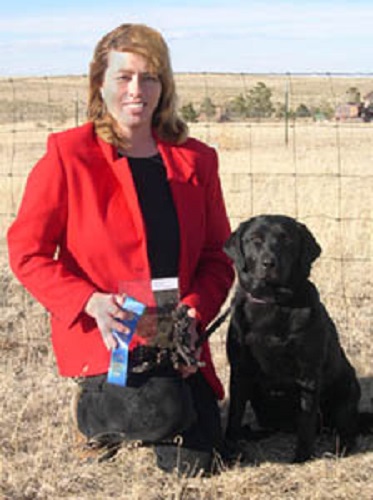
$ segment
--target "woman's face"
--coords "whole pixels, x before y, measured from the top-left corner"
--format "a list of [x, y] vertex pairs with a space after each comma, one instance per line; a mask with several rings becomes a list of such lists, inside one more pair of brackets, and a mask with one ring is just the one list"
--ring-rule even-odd
[[130, 52], [122, 52], [111, 50], [108, 56], [108, 64], [101, 89], [102, 97], [110, 114], [115, 118], [121, 127], [127, 131], [131, 131], [140, 128], [151, 128], [152, 117], [160, 98], [162, 89], [160, 81], [157, 75], [149, 69], [149, 65], [147, 59], [138, 54]]

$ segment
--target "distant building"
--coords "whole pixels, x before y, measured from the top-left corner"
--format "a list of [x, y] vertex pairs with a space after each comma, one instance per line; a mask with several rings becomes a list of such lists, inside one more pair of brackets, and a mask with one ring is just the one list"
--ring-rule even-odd
[[335, 114], [335, 118], [338, 120], [355, 120], [360, 118], [361, 112], [361, 104], [357, 104], [345, 103], [346, 104], [341, 104], [337, 106]]
[[[355, 102], [349, 102], [338, 105], [335, 112], [335, 118], [342, 121], [346, 120], [351, 121], [362, 121], [368, 122], [373, 121], [373, 91], [366, 94], [360, 103], [360, 93], [358, 99], [355, 99]], [[348, 97], [348, 101], [353, 101], [353, 99], [350, 99], [351, 96], [349, 92]]]

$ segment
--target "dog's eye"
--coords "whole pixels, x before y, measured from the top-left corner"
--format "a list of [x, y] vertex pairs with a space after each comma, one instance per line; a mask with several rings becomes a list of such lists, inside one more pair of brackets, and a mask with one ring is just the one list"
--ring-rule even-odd
[[259, 234], [252, 234], [250, 238], [250, 242], [251, 242], [255, 244], [261, 244], [263, 241], [263, 239], [261, 235]]
[[287, 245], [291, 245], [293, 242], [292, 238], [287, 234], [286, 233], [282, 233], [278, 236], [280, 236], [280, 240], [281, 240], [283, 244]]

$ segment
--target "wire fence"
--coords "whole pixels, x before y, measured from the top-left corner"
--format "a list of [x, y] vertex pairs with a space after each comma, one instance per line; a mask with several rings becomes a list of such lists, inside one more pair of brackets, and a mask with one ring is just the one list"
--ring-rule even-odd
[[[349, 350], [363, 372], [370, 371], [372, 351], [367, 342], [373, 332], [372, 302], [373, 254], [373, 124], [360, 111], [369, 104], [369, 95], [373, 90], [373, 74], [336, 75], [330, 74], [311, 75], [177, 74], [176, 79], [180, 110], [194, 110], [190, 133], [216, 147], [219, 155], [221, 178], [232, 229], [248, 217], [261, 213], [282, 213], [296, 217], [310, 228], [324, 250], [313, 271], [313, 277], [337, 322]], [[6, 262], [5, 231], [15, 216], [29, 171], [45, 150], [47, 136], [51, 133], [81, 124], [86, 120], [87, 76], [73, 77], [0, 79], [0, 215], [3, 306], [12, 304], [6, 297], [12, 289]], [[270, 91], [269, 101], [262, 103], [262, 114], [253, 112], [259, 82]]]

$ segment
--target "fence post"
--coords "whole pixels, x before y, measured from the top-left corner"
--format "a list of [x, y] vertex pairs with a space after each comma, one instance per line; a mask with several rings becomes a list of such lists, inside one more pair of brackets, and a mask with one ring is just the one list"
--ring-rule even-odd
[[77, 91], [76, 94], [74, 102], [75, 100], [75, 110], [74, 108], [75, 114], [75, 126], [79, 126], [79, 96]]
[[289, 138], [289, 130], [288, 132], [289, 124], [289, 90], [288, 79], [286, 79], [285, 84], [285, 108], [284, 112], [285, 116], [284, 115], [285, 121], [285, 145], [288, 146]]

